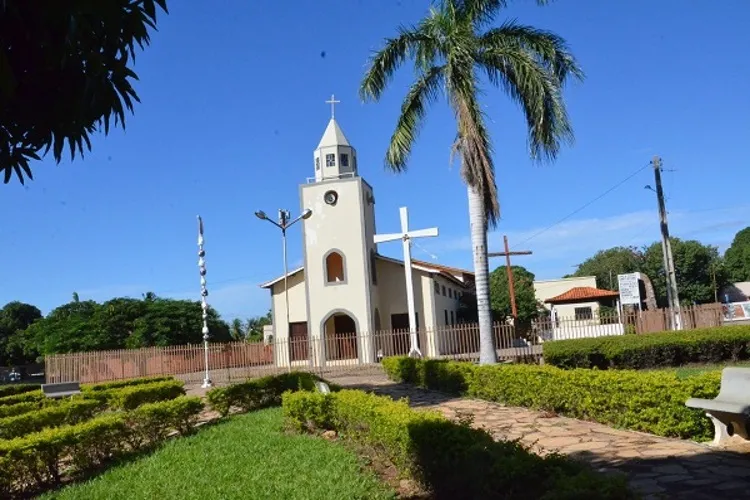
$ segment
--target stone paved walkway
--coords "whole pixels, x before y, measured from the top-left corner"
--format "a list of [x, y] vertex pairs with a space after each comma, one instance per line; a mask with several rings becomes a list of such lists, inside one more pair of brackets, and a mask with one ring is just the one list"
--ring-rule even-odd
[[744, 442], [729, 450], [716, 450], [695, 442], [664, 438], [642, 433], [614, 429], [600, 424], [546, 414], [521, 408], [506, 407], [484, 401], [458, 398], [443, 394], [389, 381], [382, 375], [373, 376], [335, 377], [331, 381], [347, 387], [362, 389], [396, 398], [408, 397], [412, 407], [437, 409], [450, 418], [472, 413], [475, 427], [484, 428], [497, 439], [518, 439], [541, 455], [555, 451], [583, 461], [601, 472], [626, 475], [631, 486], [649, 499], [731, 499], [750, 498], [750, 449]]

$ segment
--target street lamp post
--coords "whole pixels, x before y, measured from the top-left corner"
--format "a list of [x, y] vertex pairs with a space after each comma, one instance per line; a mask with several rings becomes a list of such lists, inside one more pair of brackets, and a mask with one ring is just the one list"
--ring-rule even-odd
[[[282, 233], [284, 280], [285, 306], [285, 313], [288, 345], [291, 346], [289, 336], [289, 326], [290, 322], [289, 311], [288, 276], [287, 247], [286, 230], [297, 222], [303, 219], [308, 219], [312, 214], [312, 210], [308, 209], [303, 210], [302, 214], [290, 221], [290, 213], [288, 210], [278, 209], [278, 222], [271, 219], [262, 211], [256, 211], [255, 214], [259, 219], [267, 221], [279, 228]], [[290, 354], [290, 367], [291, 365], [291, 352]], [[312, 357], [310, 361], [312, 364]]]
[[199, 257], [198, 263], [200, 276], [201, 292], [202, 326], [202, 330], [204, 345], [204, 360], [205, 374], [202, 388], [208, 388], [212, 386], [212, 382], [209, 375], [209, 354], [208, 350], [209, 330], [207, 321], [208, 315], [208, 307], [206, 299], [208, 292], [206, 285], [206, 277], [205, 257], [203, 229], [203, 221], [199, 214], [198, 219], [199, 233], [198, 237]]

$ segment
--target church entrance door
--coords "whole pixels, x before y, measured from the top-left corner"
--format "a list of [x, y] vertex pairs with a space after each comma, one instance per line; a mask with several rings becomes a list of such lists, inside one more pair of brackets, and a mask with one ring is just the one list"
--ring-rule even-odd
[[291, 322], [289, 326], [290, 356], [292, 362], [297, 361], [307, 360], [309, 353], [309, 342], [307, 322]]
[[326, 344], [326, 358], [329, 360], [345, 360], [358, 358], [356, 325], [354, 319], [346, 314], [340, 313], [334, 315], [327, 320], [325, 324]]
[[[391, 346], [392, 352], [387, 355], [404, 355], [408, 354], [410, 346], [409, 320], [408, 313], [391, 314], [392, 341]], [[417, 338], [418, 347], [421, 349], [422, 339], [421, 331]], [[419, 316], [417, 312], [416, 317], [416, 326], [419, 330]]]

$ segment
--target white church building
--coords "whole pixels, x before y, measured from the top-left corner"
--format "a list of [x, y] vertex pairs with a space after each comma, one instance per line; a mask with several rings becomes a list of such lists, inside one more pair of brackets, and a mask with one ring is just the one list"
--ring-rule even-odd
[[[440, 341], [434, 337], [434, 329], [457, 323], [460, 296], [467, 292], [466, 284], [473, 279], [473, 272], [411, 259], [409, 248], [411, 238], [437, 235], [437, 229], [409, 231], [406, 209], [401, 208], [401, 232], [381, 235], [376, 232], [375, 199], [373, 188], [359, 174], [357, 153], [333, 116], [313, 154], [314, 176], [299, 188], [301, 211], [311, 210], [312, 214], [302, 221], [304, 263], [302, 267], [260, 285], [271, 293], [276, 363], [281, 366], [312, 363], [317, 366], [344, 361], [370, 363], [380, 355], [406, 354], [409, 349], [409, 329], [420, 331], [416, 339], [422, 354], [432, 356], [440, 353]], [[378, 253], [378, 240], [382, 246], [403, 243], [405, 259], [411, 262], [411, 291], [403, 261], [386, 257]], [[408, 295], [412, 295], [414, 325], [410, 321]], [[288, 284], [288, 321], [284, 286], [285, 280]], [[375, 332], [395, 330], [403, 333], [379, 335]], [[395, 217], [391, 229], [398, 230]]]

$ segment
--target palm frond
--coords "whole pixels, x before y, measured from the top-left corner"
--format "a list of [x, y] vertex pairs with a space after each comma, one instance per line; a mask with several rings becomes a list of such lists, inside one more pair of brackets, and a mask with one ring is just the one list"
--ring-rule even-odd
[[555, 159], [560, 150], [561, 142], [573, 143], [573, 133], [562, 96], [559, 79], [534, 57], [534, 53], [515, 46], [487, 50], [477, 55], [477, 61], [486, 72], [491, 83], [501, 88], [520, 105], [526, 118], [529, 137], [530, 156], [534, 159]]
[[[477, 28], [492, 22], [499, 11], [507, 7], [509, 0], [444, 0], [449, 3], [455, 5], [458, 17], [469, 22]], [[552, 2], [554, 0], [534, 0], [538, 5], [543, 6]]]
[[395, 130], [391, 138], [385, 160], [386, 166], [397, 172], [405, 170], [409, 155], [420, 130], [429, 104], [433, 102], [440, 95], [444, 69], [443, 65], [431, 68], [414, 82], [402, 104], [401, 111]]
[[513, 21], [508, 21], [499, 27], [488, 31], [479, 37], [479, 51], [486, 51], [514, 47], [529, 53], [557, 77], [562, 86], [570, 75], [579, 80], [584, 79], [584, 74], [563, 38], [549, 31], [537, 29], [530, 26], [517, 24]]
[[436, 40], [426, 34], [417, 27], [409, 29], [402, 27], [398, 37], [386, 39], [384, 47], [375, 54], [370, 60], [369, 66], [362, 81], [359, 91], [360, 97], [363, 101], [372, 100], [377, 101], [396, 71], [406, 59], [418, 55], [423, 59], [436, 50]]

